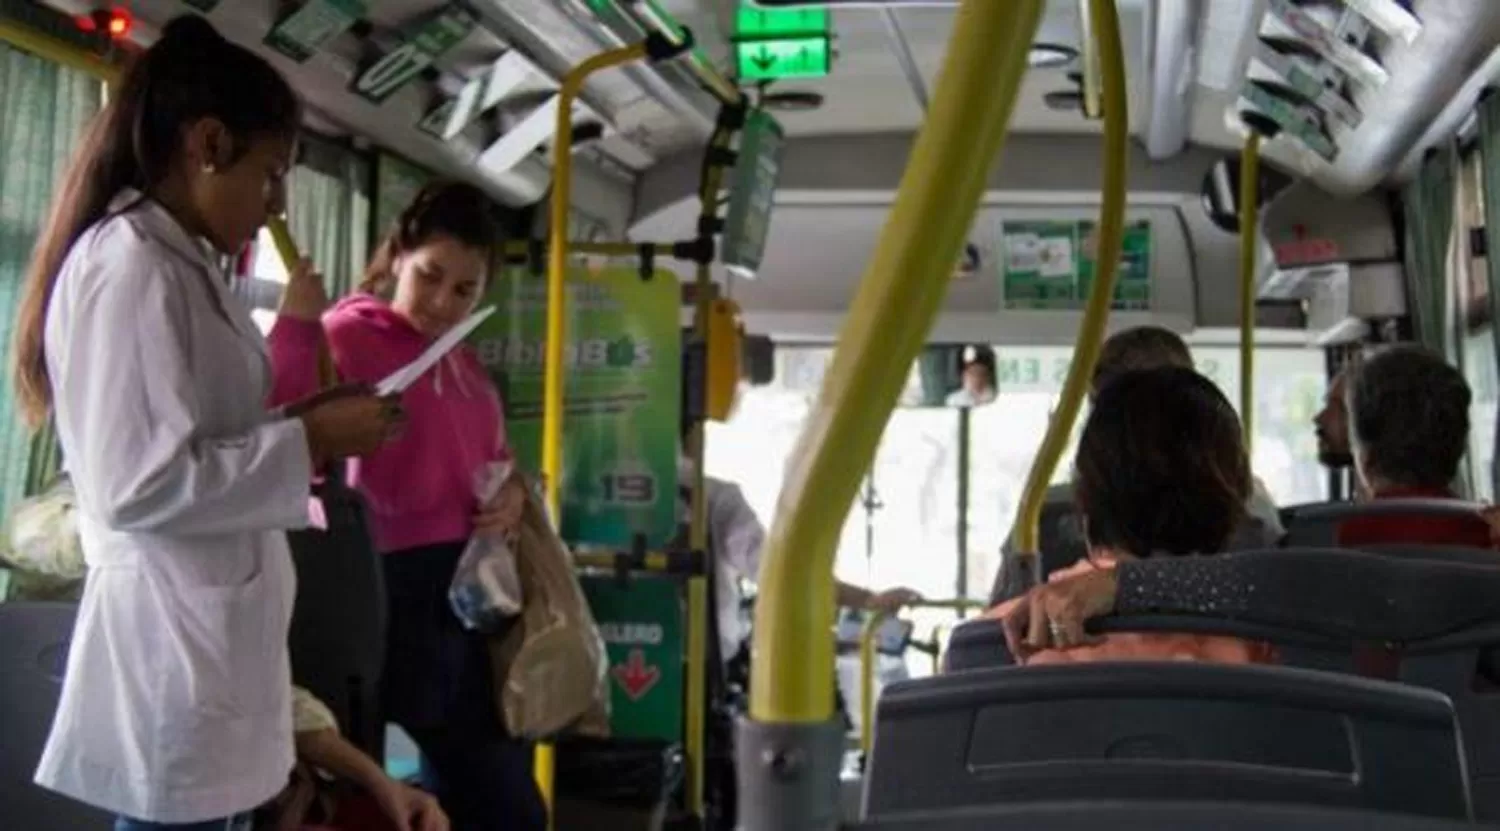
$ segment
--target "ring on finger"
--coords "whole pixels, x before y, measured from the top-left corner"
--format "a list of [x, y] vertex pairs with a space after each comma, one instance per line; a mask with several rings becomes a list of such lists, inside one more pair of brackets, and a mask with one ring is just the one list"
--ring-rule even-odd
[[1055, 621], [1051, 621], [1048, 625], [1049, 633], [1053, 642], [1060, 646], [1066, 645], [1069, 640], [1069, 633], [1065, 626]]

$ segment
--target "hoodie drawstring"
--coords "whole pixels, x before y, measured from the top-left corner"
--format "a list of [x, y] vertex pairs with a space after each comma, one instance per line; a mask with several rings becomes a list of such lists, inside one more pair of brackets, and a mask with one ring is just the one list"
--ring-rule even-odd
[[434, 372], [434, 390], [439, 397], [444, 396], [443, 381], [443, 372], [445, 368], [452, 374], [456, 386], [460, 394], [467, 398], [473, 398], [471, 389], [464, 377], [464, 367], [459, 363], [456, 354], [450, 353], [441, 359]]

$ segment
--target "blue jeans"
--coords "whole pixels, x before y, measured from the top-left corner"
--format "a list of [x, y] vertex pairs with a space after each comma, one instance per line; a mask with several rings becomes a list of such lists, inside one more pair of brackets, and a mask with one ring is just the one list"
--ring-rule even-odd
[[224, 818], [193, 823], [181, 824], [171, 824], [150, 822], [120, 817], [115, 820], [114, 831], [252, 831], [252, 813], [244, 813]]

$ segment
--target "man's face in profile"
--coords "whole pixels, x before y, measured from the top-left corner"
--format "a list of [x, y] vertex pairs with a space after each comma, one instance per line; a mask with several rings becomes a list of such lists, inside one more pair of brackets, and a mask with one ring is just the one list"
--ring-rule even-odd
[[1320, 463], [1327, 467], [1337, 469], [1346, 468], [1354, 464], [1349, 442], [1348, 413], [1345, 397], [1346, 381], [1346, 372], [1340, 372], [1329, 386], [1325, 396], [1323, 409], [1315, 415], [1313, 420], [1316, 430]]

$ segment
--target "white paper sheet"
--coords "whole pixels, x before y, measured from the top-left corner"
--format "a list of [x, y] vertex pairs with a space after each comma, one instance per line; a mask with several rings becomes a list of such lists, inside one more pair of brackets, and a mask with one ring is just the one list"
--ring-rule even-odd
[[476, 311], [436, 340], [416, 359], [380, 381], [376, 388], [376, 393], [381, 396], [397, 394], [405, 391], [449, 352], [460, 344], [476, 327], [496, 311], [496, 306], [490, 306]]

